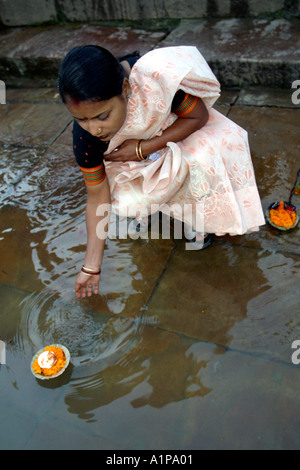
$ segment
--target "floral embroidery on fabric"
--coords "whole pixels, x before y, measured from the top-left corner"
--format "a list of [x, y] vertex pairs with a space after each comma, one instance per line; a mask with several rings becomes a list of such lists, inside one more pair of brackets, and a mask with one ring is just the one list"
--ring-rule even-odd
[[202, 99], [209, 111], [209, 121], [203, 128], [195, 132], [181, 142], [169, 142], [165, 148], [158, 151], [159, 158], [142, 162], [106, 163], [106, 170], [110, 183], [113, 200], [113, 210], [120, 215], [135, 216], [137, 205], [145, 207], [150, 214], [151, 204], [163, 204], [180, 208], [189, 203], [190, 208], [187, 213], [174, 209], [176, 217], [182, 220], [194, 220], [198, 214], [204, 225], [204, 231], [219, 234], [242, 234], [257, 228], [265, 223], [250, 154], [246, 131], [236, 124], [212, 108], [220, 94], [220, 85], [203, 57], [195, 47], [183, 46], [153, 50], [144, 56], [134, 65], [129, 79], [133, 96], [129, 100], [127, 117], [123, 126], [110, 142], [107, 152], [111, 151], [127, 139], [147, 139], [160, 134], [176, 120], [177, 116], [171, 112], [171, 106], [174, 95], [180, 89], [191, 95]]

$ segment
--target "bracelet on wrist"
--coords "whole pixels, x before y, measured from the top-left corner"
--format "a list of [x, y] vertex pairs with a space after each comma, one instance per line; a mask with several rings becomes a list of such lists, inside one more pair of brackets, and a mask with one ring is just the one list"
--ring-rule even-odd
[[81, 271], [82, 272], [87, 275], [99, 275], [101, 273], [101, 269], [100, 268], [97, 272], [97, 270], [92, 270], [94, 269], [87, 268], [84, 266], [82, 266]]
[[141, 145], [143, 141], [143, 139], [141, 139], [137, 142], [136, 147], [136, 154], [139, 160], [141, 161], [146, 160], [146, 156], [145, 158], [142, 153]]

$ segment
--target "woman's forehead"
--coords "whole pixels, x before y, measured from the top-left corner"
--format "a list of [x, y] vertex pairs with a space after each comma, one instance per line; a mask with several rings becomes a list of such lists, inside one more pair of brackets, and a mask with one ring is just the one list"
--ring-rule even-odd
[[67, 98], [66, 105], [70, 112], [75, 116], [85, 120], [91, 119], [97, 116], [102, 113], [104, 113], [113, 105], [112, 100], [102, 101], [78, 101], [71, 98]]

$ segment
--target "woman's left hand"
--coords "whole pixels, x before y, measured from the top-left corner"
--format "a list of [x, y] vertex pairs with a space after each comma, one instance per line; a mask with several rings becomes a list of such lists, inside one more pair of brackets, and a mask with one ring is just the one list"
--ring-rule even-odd
[[139, 161], [139, 159], [136, 154], [136, 148], [138, 141], [137, 139], [129, 139], [124, 142], [119, 146], [117, 150], [112, 151], [109, 155], [105, 155], [105, 160], [108, 161], [116, 162], [135, 161]]

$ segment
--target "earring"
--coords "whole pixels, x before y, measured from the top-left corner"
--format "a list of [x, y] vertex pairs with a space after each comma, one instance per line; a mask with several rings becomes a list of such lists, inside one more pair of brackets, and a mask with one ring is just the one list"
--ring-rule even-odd
[[131, 94], [127, 94], [126, 97], [128, 100], [131, 96]]

